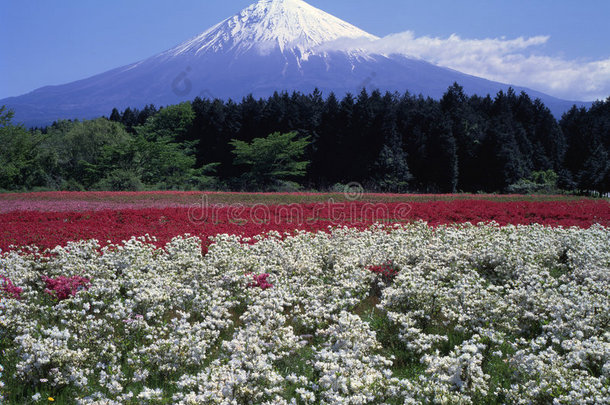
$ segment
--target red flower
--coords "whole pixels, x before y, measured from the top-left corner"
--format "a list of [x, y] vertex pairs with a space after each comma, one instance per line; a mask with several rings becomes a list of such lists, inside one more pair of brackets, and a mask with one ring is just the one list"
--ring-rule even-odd
[[[186, 201], [191, 194], [178, 194], [183, 199], [164, 201], [165, 193], [108, 193], [94, 194], [103, 202], [96, 202], [104, 209], [93, 209], [94, 201], [90, 201], [84, 212], [69, 203], [86, 197], [93, 198], [90, 193], [54, 193], [35, 196], [26, 203], [11, 206], [4, 195], [1, 205], [7, 205], [6, 211], [0, 205], [0, 249], [4, 252], [12, 249], [11, 245], [19, 246], [35, 245], [42, 249], [63, 246], [69, 241], [85, 239], [97, 239], [102, 246], [110, 243], [119, 243], [132, 237], [150, 234], [157, 238], [156, 246], [162, 247], [174, 237], [188, 233], [203, 239], [206, 249], [209, 236], [225, 233], [250, 237], [272, 231], [293, 233], [297, 229], [311, 232], [328, 231], [329, 226], [346, 226], [362, 229], [374, 223], [406, 223], [418, 220], [426, 221], [432, 226], [455, 223], [495, 221], [501, 225], [512, 224], [539, 224], [553, 226], [575, 226], [587, 228], [597, 223], [610, 227], [610, 203], [601, 200], [549, 201], [515, 201], [456, 199], [444, 201], [417, 201], [415, 196], [408, 204], [399, 202], [369, 203], [365, 201], [258, 206], [211, 205], [194, 211], [185, 205], [175, 205], [174, 201]], [[134, 201], [133, 205], [127, 205], [127, 201]], [[14, 198], [23, 198], [16, 194]]]
[[386, 281], [391, 281], [395, 278], [399, 271], [399, 270], [392, 262], [391, 260], [386, 263], [381, 265], [375, 266], [369, 266], [367, 269], [372, 272], [380, 275]]

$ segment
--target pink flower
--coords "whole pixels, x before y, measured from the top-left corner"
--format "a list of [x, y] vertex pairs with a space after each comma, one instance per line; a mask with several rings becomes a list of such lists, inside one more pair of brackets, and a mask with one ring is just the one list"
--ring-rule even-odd
[[78, 276], [67, 277], [61, 276], [55, 279], [44, 276], [42, 278], [46, 285], [45, 292], [60, 301], [61, 301], [74, 296], [80, 291], [89, 289], [90, 280], [86, 278]]
[[[267, 281], [267, 278], [271, 275], [267, 274], [262, 274], [258, 275], [253, 275], [253, 279], [254, 281], [252, 283], [248, 284], [248, 287], [253, 288], [260, 288], [264, 290], [273, 287], [273, 285]], [[246, 274], [249, 275], [251, 274]]]
[[18, 287], [13, 284], [11, 280], [4, 276], [0, 275], [0, 291], [4, 292], [11, 298], [15, 299], [20, 300], [23, 289]]

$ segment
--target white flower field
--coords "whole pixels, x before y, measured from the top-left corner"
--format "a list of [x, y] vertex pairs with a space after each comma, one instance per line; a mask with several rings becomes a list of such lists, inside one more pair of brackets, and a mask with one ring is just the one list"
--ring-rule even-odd
[[[538, 226], [454, 225], [434, 227], [418, 223], [388, 227], [376, 225], [366, 230], [339, 228], [326, 232], [285, 235], [273, 233], [251, 240], [225, 235], [216, 236], [206, 255], [202, 254], [202, 241], [194, 237], [175, 238], [162, 250], [151, 245], [149, 236], [102, 248], [94, 241], [71, 243], [48, 254], [5, 252], [0, 256], [1, 271], [21, 292], [16, 296], [0, 291], [1, 402], [12, 404], [60, 403], [73, 404], [501, 404], [610, 404], [610, 230], [599, 225], [587, 229]], [[64, 276], [88, 279], [64, 299], [52, 294], [46, 281]], [[392, 274], [381, 274], [370, 269], [383, 265], [393, 268]]]

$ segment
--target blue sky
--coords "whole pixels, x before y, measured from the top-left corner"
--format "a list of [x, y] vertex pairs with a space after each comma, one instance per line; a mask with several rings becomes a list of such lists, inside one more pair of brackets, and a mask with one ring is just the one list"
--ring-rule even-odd
[[[394, 49], [469, 73], [509, 83], [526, 86], [564, 98], [576, 100], [588, 100], [610, 96], [610, 0], [408, 0], [334, 0], [330, 1], [310, 0], [309, 3], [376, 35], [384, 38], [376, 46], [382, 49]], [[4, 1], [0, 10], [0, 98], [19, 95], [48, 84], [60, 84], [80, 79], [143, 59], [170, 48], [199, 33], [250, 4], [254, 0], [180, 0], [175, 2], [156, 0], [57, 1], [39, 0]]]

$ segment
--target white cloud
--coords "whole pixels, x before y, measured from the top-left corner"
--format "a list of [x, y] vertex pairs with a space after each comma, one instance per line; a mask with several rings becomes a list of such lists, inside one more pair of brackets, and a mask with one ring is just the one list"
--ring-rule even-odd
[[[447, 38], [442, 38], [425, 36], [417, 37], [411, 30], [403, 33], [393, 34], [375, 41], [351, 42], [350, 48], [364, 49], [371, 52], [386, 54], [400, 54], [420, 59], [466, 73], [496, 81], [528, 87], [565, 99], [588, 101], [607, 98], [610, 94], [610, 58], [596, 61], [578, 60], [570, 60], [560, 57], [544, 55], [536, 52], [536, 48], [549, 42], [550, 36], [521, 37], [514, 39], [499, 38], [489, 39], [464, 39], [454, 34]], [[335, 43], [330, 47], [345, 47], [346, 41]]]

